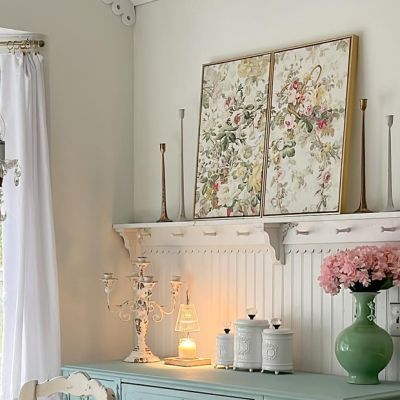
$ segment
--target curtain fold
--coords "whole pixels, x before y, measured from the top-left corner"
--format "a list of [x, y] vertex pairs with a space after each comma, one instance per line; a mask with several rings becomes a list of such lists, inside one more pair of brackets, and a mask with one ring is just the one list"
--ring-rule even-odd
[[6, 123], [6, 158], [19, 160], [22, 172], [19, 188], [14, 186], [11, 171], [3, 182], [5, 197], [4, 207], [8, 217], [3, 224], [4, 271], [4, 323], [2, 388], [3, 400], [17, 399], [21, 385], [28, 380], [37, 379], [41, 381], [60, 374], [60, 344], [59, 299], [50, 178], [43, 66], [43, 57], [38, 54], [0, 54], [0, 111]]

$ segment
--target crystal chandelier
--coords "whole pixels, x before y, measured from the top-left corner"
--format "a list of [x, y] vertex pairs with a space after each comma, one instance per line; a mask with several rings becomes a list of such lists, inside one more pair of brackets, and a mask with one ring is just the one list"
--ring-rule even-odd
[[5, 136], [6, 130], [5, 123], [3, 118], [0, 113], [0, 222], [3, 222], [6, 218], [7, 215], [3, 208], [4, 200], [3, 181], [8, 171], [14, 169], [14, 181], [15, 187], [19, 185], [21, 174], [21, 170], [17, 159], [9, 160], [5, 160]]

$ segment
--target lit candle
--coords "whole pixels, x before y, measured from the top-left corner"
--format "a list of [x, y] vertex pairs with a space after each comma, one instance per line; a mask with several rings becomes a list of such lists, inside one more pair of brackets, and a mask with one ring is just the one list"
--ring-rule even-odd
[[192, 359], [196, 358], [196, 343], [194, 339], [192, 338], [182, 338], [184, 339], [180, 339], [179, 346], [178, 350], [179, 358], [188, 359]]

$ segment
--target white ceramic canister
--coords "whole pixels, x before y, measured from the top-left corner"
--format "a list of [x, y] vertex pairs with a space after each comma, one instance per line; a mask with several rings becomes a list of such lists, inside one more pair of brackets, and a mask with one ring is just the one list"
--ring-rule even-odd
[[254, 370], [261, 369], [262, 365], [262, 331], [270, 326], [268, 320], [248, 319], [240, 319], [235, 322], [236, 328], [236, 333], [234, 343], [235, 343], [234, 350], [234, 369], [245, 369], [251, 372]]
[[234, 361], [234, 335], [229, 333], [229, 330], [228, 333], [221, 333], [216, 336], [216, 352], [215, 367], [219, 367], [221, 366], [226, 368], [233, 367]]
[[263, 341], [262, 342], [262, 371], [273, 371], [276, 375], [280, 372], [293, 372], [293, 332], [289, 329], [265, 329], [262, 334]]

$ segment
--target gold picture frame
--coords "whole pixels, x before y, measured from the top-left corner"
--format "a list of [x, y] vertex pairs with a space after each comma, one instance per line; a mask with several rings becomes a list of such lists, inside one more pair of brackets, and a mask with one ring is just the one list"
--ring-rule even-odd
[[[349, 147], [356, 77], [358, 45], [358, 38], [355, 34], [265, 52], [257, 54], [204, 64], [202, 70], [202, 77], [195, 188], [193, 219], [207, 219], [241, 217], [255, 217], [272, 215], [295, 214], [338, 213], [345, 211], [347, 192]], [[322, 109], [312, 109], [314, 120], [324, 135], [335, 138], [336, 130], [340, 130], [342, 141], [335, 154], [340, 152], [340, 166], [335, 166], [334, 175], [325, 174], [323, 178], [325, 183], [334, 176], [336, 180], [337, 207], [306, 207], [302, 209], [281, 208], [272, 212], [266, 203], [270, 200], [271, 175], [270, 164], [273, 159], [271, 152], [271, 140], [274, 134], [275, 102], [274, 91], [280, 82], [275, 73], [282, 64], [281, 55], [303, 50], [310, 53], [314, 66], [309, 68], [308, 79], [315, 87], [328, 84], [339, 86], [343, 106], [340, 110]], [[261, 80], [265, 86], [263, 101], [257, 103], [258, 111], [263, 110], [263, 124], [256, 141], [258, 148], [249, 164], [241, 157], [234, 166], [220, 175], [214, 173], [217, 167], [219, 153], [212, 149], [203, 160], [205, 134], [209, 129], [214, 129], [213, 135], [223, 141], [226, 118], [222, 107], [231, 105], [223, 102], [228, 100], [231, 82], [239, 84], [236, 77], [232, 78], [242, 64], [248, 67], [248, 75], [254, 73], [255, 77], [247, 76], [245, 84], [248, 92], [253, 93], [260, 77], [259, 70], [251, 71], [251, 60], [257, 59], [256, 65], [263, 57], [268, 59], [268, 67], [264, 69]], [[333, 70], [337, 64], [343, 67], [343, 53], [347, 51], [344, 76], [346, 81], [344, 86], [324, 75], [330, 64]], [[211, 78], [217, 86], [222, 82], [225, 90], [213, 92], [215, 103], [205, 120], [204, 113], [212, 96], [204, 91]], [[299, 187], [301, 193], [311, 193], [315, 182], [310, 181], [309, 187]], [[328, 126], [329, 119], [343, 119], [342, 126]], [[221, 66], [234, 66], [236, 71], [221, 74]], [[296, 145], [289, 143], [285, 157], [290, 158]], [[324, 58], [328, 52], [331, 57], [335, 56], [335, 51], [339, 52], [336, 59], [327, 64]], [[317, 120], [324, 112], [329, 114], [329, 118]], [[238, 172], [234, 170], [244, 162], [246, 166]], [[263, 159], [261, 172], [259, 168], [261, 155]], [[329, 47], [319, 53], [317, 51], [325, 46]], [[231, 122], [235, 119], [235, 115], [230, 114]], [[248, 138], [251, 133], [247, 132], [243, 137]], [[226, 84], [225, 80], [228, 75], [230, 81]], [[303, 121], [306, 128], [308, 122]], [[242, 180], [236, 179], [238, 174]], [[338, 49], [332, 49], [336, 44]], [[297, 180], [294, 175], [291, 180]], [[308, 129], [315, 128], [308, 125]]]
[[194, 219], [228, 218], [233, 217], [260, 217], [262, 208], [262, 195], [265, 142], [265, 135], [267, 124], [271, 52], [231, 59], [203, 65], [196, 170], [194, 212]]
[[[288, 48], [273, 52], [269, 123], [267, 127], [263, 193], [263, 216], [278, 215], [330, 213], [340, 213], [345, 210], [347, 190], [349, 147], [357, 64], [358, 38], [355, 34]], [[298, 142], [300, 148], [296, 149]]]

